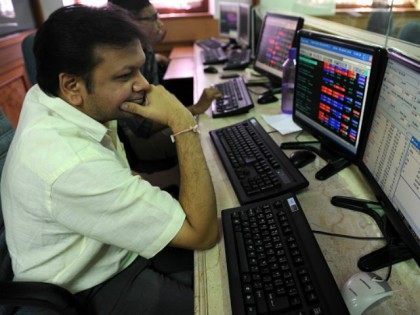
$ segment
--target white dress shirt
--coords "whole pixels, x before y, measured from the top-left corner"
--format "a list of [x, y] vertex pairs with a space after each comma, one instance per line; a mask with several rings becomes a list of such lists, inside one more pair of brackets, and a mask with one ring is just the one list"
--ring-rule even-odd
[[26, 95], [15, 136], [10, 147], [2, 175], [1, 188], [2, 206], [6, 229], [6, 237], [16, 281], [40, 281], [58, 284], [73, 292], [78, 292], [103, 282], [130, 265], [138, 255], [148, 258], [152, 257], [161, 250], [172, 240], [183, 224], [185, 215], [179, 203], [168, 194], [131, 173], [122, 144], [118, 140], [115, 120], [103, 125], [78, 110], [58, 97], [49, 97], [36, 84]]

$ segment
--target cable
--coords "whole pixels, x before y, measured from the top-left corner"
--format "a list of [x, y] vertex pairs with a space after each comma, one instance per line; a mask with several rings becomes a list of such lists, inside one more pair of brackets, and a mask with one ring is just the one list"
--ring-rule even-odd
[[298, 140], [299, 136], [301, 136], [303, 132], [303, 129], [301, 132], [300, 130], [296, 136], [295, 137], [295, 141], [297, 142], [301, 142]]
[[353, 239], [362, 240], [385, 240], [385, 238], [383, 237], [363, 237], [348, 235], [331, 233], [329, 232], [314, 230], [312, 230], [313, 233], [326, 235], [338, 237]]
[[388, 266], [388, 269], [387, 274], [385, 278], [385, 281], [388, 281], [391, 275], [392, 268], [392, 264]]

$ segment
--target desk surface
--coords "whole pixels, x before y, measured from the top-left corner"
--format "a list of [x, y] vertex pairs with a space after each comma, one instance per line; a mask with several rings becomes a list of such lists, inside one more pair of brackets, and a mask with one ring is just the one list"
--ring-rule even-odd
[[[309, 187], [296, 194], [312, 229], [342, 234], [361, 236], [381, 236], [381, 232], [369, 216], [336, 207], [330, 204], [331, 197], [335, 195], [351, 196], [364, 199], [375, 200], [373, 193], [367, 185], [358, 169], [353, 165], [327, 180], [319, 181], [315, 179], [315, 173], [327, 163], [318, 157], [315, 161], [300, 170], [310, 183]], [[207, 251], [199, 251], [195, 253], [195, 314], [231, 314], [231, 311], [223, 237], [218, 245]], [[266, 105], [259, 105], [255, 102], [255, 108], [246, 114], [225, 118], [212, 119], [210, 110], [199, 117], [202, 145], [211, 174], [216, 194], [218, 214], [220, 218], [220, 210], [240, 206], [237, 198], [210, 139], [209, 131], [254, 117], [256, 117], [266, 131], [274, 130], [261, 118], [261, 114], [278, 114], [280, 106], [279, 102]], [[396, 291], [392, 297], [370, 310], [367, 314], [420, 314], [420, 271], [413, 259], [393, 266], [389, 285]], [[382, 246], [384, 241], [366, 241], [346, 239], [316, 234], [316, 238], [339, 288], [345, 283], [348, 278], [359, 271], [357, 265], [358, 258]], [[219, 81], [219, 74], [204, 74], [199, 53], [200, 47], [194, 46], [194, 100], [197, 101], [203, 89]], [[282, 136], [277, 132], [270, 134], [278, 144], [285, 141], [293, 141], [296, 134]], [[387, 268], [375, 272], [385, 278]], [[300, 140], [310, 139], [310, 135], [303, 135]]]

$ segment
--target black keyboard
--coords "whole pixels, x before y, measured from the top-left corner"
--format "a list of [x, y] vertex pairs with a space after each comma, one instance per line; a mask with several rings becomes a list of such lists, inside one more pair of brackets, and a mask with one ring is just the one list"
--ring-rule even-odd
[[228, 58], [226, 54], [222, 48], [216, 48], [214, 49], [202, 50], [201, 54], [202, 58], [202, 62], [204, 65], [219, 64], [226, 62], [227, 58]]
[[251, 118], [240, 123], [216, 130], [210, 131], [211, 137], [240, 203], [242, 205], [282, 194], [288, 192], [293, 192], [308, 186], [309, 184], [307, 180], [293, 164], [274, 141], [261, 126], [255, 118]]
[[317, 243], [296, 197], [290, 193], [272, 199], [241, 207], [222, 211], [222, 219], [231, 303], [233, 314], [349, 314], [333, 277]]
[[249, 49], [235, 49], [237, 50], [232, 50], [229, 55], [226, 63], [224, 67], [222, 68], [225, 70], [230, 70], [243, 69], [247, 67], [250, 64], [251, 60], [251, 50]]
[[214, 38], [209, 38], [205, 39], [197, 40], [196, 43], [199, 46], [204, 49], [211, 49], [222, 48], [222, 49], [226, 48], [228, 44]]
[[244, 81], [242, 77], [238, 77], [221, 83], [215, 84], [215, 86], [223, 95], [222, 97], [213, 101], [212, 106], [212, 117], [214, 118], [231, 116], [240, 114], [248, 112], [254, 105], [250, 95]]

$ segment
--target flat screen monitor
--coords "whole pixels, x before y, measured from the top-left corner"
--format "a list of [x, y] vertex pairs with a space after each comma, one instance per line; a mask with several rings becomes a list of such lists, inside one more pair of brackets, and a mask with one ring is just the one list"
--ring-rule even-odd
[[254, 58], [257, 52], [257, 47], [259, 39], [260, 32], [262, 24], [262, 20], [261, 14], [257, 7], [253, 7], [251, 10], [251, 44], [250, 42], [252, 55]]
[[372, 120], [372, 124], [360, 165], [361, 172], [366, 176], [383, 208], [387, 217], [404, 242], [410, 249], [416, 261], [420, 263], [420, 89], [420, 61], [408, 57], [402, 53], [394, 50], [388, 50], [388, 60], [375, 112]]
[[237, 42], [241, 45], [246, 47], [250, 46], [251, 26], [250, 20], [251, 12], [251, 6], [248, 4], [241, 3], [240, 5], [239, 3], [239, 16], [238, 37]]
[[271, 81], [280, 82], [283, 75], [282, 65], [288, 56], [288, 53], [291, 47], [295, 46], [296, 32], [303, 27], [303, 19], [299, 17], [289, 16], [272, 13], [267, 13], [264, 18], [263, 24], [260, 33], [256, 57], [254, 65], [255, 70], [268, 76]]
[[383, 74], [383, 66], [386, 60], [386, 51], [378, 46], [369, 45], [335, 36], [304, 30], [298, 32], [297, 60], [294, 99], [293, 120], [318, 139], [321, 144], [321, 149], [332, 157], [341, 157], [347, 161], [354, 162], [360, 155], [367, 137], [369, 126], [378, 94], [378, 90]]
[[238, 36], [239, 12], [239, 3], [223, 2], [219, 2], [219, 34], [222, 36], [231, 38], [236, 40]]

